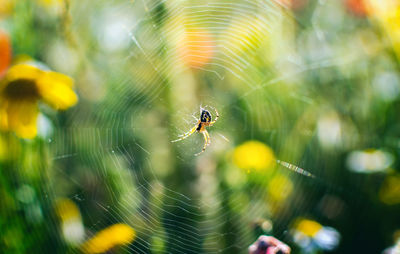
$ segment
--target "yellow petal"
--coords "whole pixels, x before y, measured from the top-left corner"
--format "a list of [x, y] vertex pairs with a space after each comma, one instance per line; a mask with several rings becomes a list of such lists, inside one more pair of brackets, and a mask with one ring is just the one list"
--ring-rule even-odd
[[61, 220], [64, 221], [71, 219], [78, 218], [80, 219], [81, 217], [80, 213], [79, 208], [74, 202], [69, 199], [61, 199], [57, 201], [56, 206], [56, 211]]
[[36, 122], [38, 114], [38, 108], [36, 100], [8, 100], [8, 104], [6, 108], [6, 118], [7, 126], [8, 130], [15, 131], [16, 135], [22, 138], [34, 138], [37, 133], [37, 129]]
[[235, 148], [233, 155], [233, 160], [236, 165], [240, 168], [247, 170], [264, 170], [269, 168], [273, 166], [276, 160], [274, 153], [268, 146], [261, 142], [253, 140], [255, 141], [248, 141]]
[[8, 121], [7, 110], [6, 110], [8, 106], [8, 101], [4, 98], [0, 98], [0, 129], [3, 130], [8, 130]]
[[283, 201], [287, 198], [289, 197], [293, 190], [293, 185], [292, 181], [288, 178], [282, 175], [277, 175], [272, 178], [268, 186], [268, 192], [270, 196], [270, 197], [276, 201]]
[[297, 223], [296, 229], [306, 235], [310, 237], [313, 237], [322, 229], [322, 225], [315, 221], [310, 220], [306, 219], [303, 219]]
[[34, 66], [26, 64], [18, 64], [13, 66], [7, 71], [6, 78], [7, 82], [11, 82], [18, 79], [36, 80], [38, 78], [42, 75], [43, 71]]
[[78, 100], [77, 96], [72, 89], [74, 83], [73, 79], [63, 74], [58, 73], [54, 72], [44, 72], [41, 76], [37, 81], [39, 92], [43, 100], [51, 106], [58, 109], [64, 110], [76, 104]]
[[39, 0], [38, 3], [43, 6], [46, 7], [50, 8], [51, 7], [55, 7], [64, 5], [63, 4], [63, 0]]
[[235, 58], [245, 52], [252, 51], [258, 48], [267, 37], [268, 26], [270, 25], [261, 19], [255, 17], [253, 18], [248, 18], [238, 19], [234, 22], [232, 22], [226, 33], [226, 39], [222, 42], [224, 43], [223, 52], [225, 55], [231, 58]]
[[136, 235], [135, 231], [129, 226], [125, 224], [115, 224], [100, 231], [92, 238], [83, 244], [82, 249], [84, 253], [101, 253], [105, 252], [118, 245], [128, 244], [133, 241]]

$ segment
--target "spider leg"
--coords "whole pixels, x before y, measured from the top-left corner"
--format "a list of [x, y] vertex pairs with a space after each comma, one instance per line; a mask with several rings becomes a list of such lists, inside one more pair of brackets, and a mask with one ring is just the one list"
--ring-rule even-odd
[[207, 146], [211, 144], [211, 138], [207, 130], [204, 131], [207, 137], [207, 141], [208, 140]]
[[212, 126], [216, 121], [217, 123], [218, 117], [219, 119], [219, 114], [217, 110], [217, 109], [212, 107], [215, 111], [216, 115], [215, 120], [210, 122], [209, 125], [210, 126]]
[[209, 132], [208, 134], [207, 130], [203, 131], [202, 133], [205, 141], [202, 151], [194, 155], [197, 156], [204, 152], [205, 151], [207, 146], [210, 145], [211, 140], [210, 139]]
[[172, 142], [177, 142], [181, 140], [185, 139], [195, 132], [197, 128], [197, 125], [195, 126], [188, 132], [184, 134], [178, 139], [171, 141]]

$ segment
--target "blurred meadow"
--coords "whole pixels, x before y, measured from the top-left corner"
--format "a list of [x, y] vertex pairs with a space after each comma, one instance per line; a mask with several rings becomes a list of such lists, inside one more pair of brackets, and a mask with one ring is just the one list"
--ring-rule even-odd
[[[289, 245], [294, 253], [400, 253], [400, 0], [103, 0], [0, 0], [0, 253], [248, 253], [247, 249], [261, 234], [272, 235]], [[211, 140], [208, 146], [200, 132], [183, 140], [172, 143], [198, 124], [202, 108], [208, 110], [216, 124], [207, 127]]]

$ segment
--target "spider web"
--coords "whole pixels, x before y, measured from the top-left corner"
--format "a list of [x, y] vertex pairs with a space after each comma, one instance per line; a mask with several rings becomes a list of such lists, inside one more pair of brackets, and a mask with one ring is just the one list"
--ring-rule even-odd
[[[344, 68], [359, 58], [359, 51], [335, 52], [334, 39], [325, 37], [324, 29], [340, 26], [344, 17], [334, 19], [330, 13], [331, 8], [339, 9], [339, 4], [326, 1], [315, 2], [309, 20], [294, 14], [282, 2], [265, 0], [253, 1], [180, 1], [176, 0], [150, 1], [121, 1], [88, 1], [72, 2], [73, 30], [85, 43], [79, 47], [91, 53], [87, 57], [87, 73], [100, 73], [82, 77], [81, 81], [89, 81], [80, 89], [81, 105], [71, 110], [67, 116], [71, 126], [58, 132], [52, 141], [55, 169], [58, 181], [73, 185], [68, 190], [54, 185], [51, 190], [56, 196], [68, 196], [80, 206], [85, 226], [90, 235], [112, 224], [120, 222], [130, 224], [138, 234], [134, 243], [120, 248], [125, 253], [244, 253], [256, 237], [254, 226], [259, 218], [273, 222], [273, 235], [281, 239], [290, 240], [288, 233], [290, 220], [295, 217], [312, 215], [316, 200], [321, 196], [321, 184], [327, 194], [340, 190], [336, 184], [341, 178], [341, 174], [330, 171], [334, 166], [327, 166], [318, 160], [319, 152], [314, 149], [313, 127], [305, 117], [318, 99], [317, 88], [306, 85], [313, 73], [327, 72], [332, 68]], [[280, 167], [271, 175], [280, 174], [292, 180], [296, 194], [283, 204], [268, 204], [264, 186], [269, 182], [267, 177], [255, 185], [244, 181], [246, 173], [239, 170], [230, 161], [231, 151], [242, 142], [253, 139], [260, 140], [272, 148], [287, 167]], [[170, 142], [193, 127], [199, 116], [199, 107], [208, 105], [217, 108], [221, 118], [210, 128], [211, 144], [201, 156], [193, 156], [203, 147], [203, 138], [195, 133], [189, 138], [177, 143]], [[316, 176], [315, 179], [287, 170], [294, 165], [302, 166]], [[295, 28], [303, 30], [299, 45], [288, 39]], [[279, 215], [273, 212], [281, 205]], [[320, 76], [329, 80], [329, 74]]]

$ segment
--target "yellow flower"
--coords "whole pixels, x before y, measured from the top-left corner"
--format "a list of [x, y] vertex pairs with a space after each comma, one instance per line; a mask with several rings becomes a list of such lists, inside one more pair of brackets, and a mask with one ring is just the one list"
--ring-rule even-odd
[[81, 215], [78, 206], [74, 202], [69, 199], [61, 199], [57, 201], [55, 209], [60, 219], [61, 225], [60, 226], [65, 241], [72, 245], [77, 245], [81, 243], [84, 238], [84, 227], [82, 221]]
[[369, 13], [378, 21], [389, 36], [391, 40], [395, 50], [400, 58], [400, 2], [395, 0], [382, 1], [378, 0], [368, 0], [367, 5]]
[[264, 170], [274, 165], [276, 161], [275, 156], [271, 148], [261, 142], [257, 141], [248, 141], [235, 148], [233, 155], [233, 160], [236, 165], [240, 168], [244, 169], [248, 171], [253, 169], [256, 170]]
[[330, 251], [334, 250], [338, 245], [340, 241], [341, 236], [339, 232], [335, 228], [324, 226], [317, 222], [312, 220], [301, 218], [295, 219], [295, 221], [291, 231], [293, 238], [294, 242], [298, 244], [303, 250], [307, 250], [312, 253], [317, 252], [319, 253], [319, 250], [323, 250]]
[[47, 11], [54, 14], [59, 15], [62, 13], [63, 9], [65, 6], [65, 1], [63, 0], [36, 0], [37, 4], [42, 7]]
[[234, 20], [226, 32], [227, 36], [223, 42], [224, 44], [224, 49], [230, 49], [223, 52], [229, 57], [235, 57], [249, 51], [253, 51], [257, 49], [267, 37], [269, 26], [270, 24], [264, 20], [259, 18], [250, 17], [245, 17], [245, 18]]
[[15, 4], [13, 0], [0, 0], [0, 19], [11, 14], [12, 14], [13, 9]]
[[79, 218], [81, 217], [79, 209], [76, 204], [72, 201], [68, 199], [61, 199], [57, 201], [56, 206], [55, 208], [57, 213], [61, 220], [61, 221], [65, 221], [70, 219], [73, 218]]
[[44, 6], [50, 6], [62, 4], [63, 0], [40, 0], [38, 1], [39, 3], [40, 4]]
[[306, 219], [302, 219], [298, 221], [297, 222], [295, 225], [295, 229], [300, 232], [309, 237], [313, 237], [322, 229], [322, 225], [315, 221], [310, 220]]
[[0, 83], [0, 129], [4, 130], [13, 131], [20, 137], [25, 138], [32, 138], [36, 136], [37, 132], [36, 122], [38, 114], [38, 101], [42, 100], [51, 106], [56, 109], [64, 110], [76, 104], [78, 99], [72, 88], [74, 83], [72, 79], [66, 75], [50, 71], [44, 71], [32, 65], [22, 63], [12, 66], [7, 72], [4, 79]]
[[136, 235], [135, 231], [129, 226], [125, 224], [115, 224], [104, 229], [99, 232], [92, 238], [87, 241], [83, 244], [82, 249], [84, 253], [101, 253], [105, 252], [118, 245], [128, 244], [134, 240]]
[[291, 180], [286, 177], [282, 175], [277, 175], [272, 178], [268, 186], [268, 193], [270, 197], [277, 201], [282, 201], [284, 200], [292, 193], [293, 189], [293, 184]]

